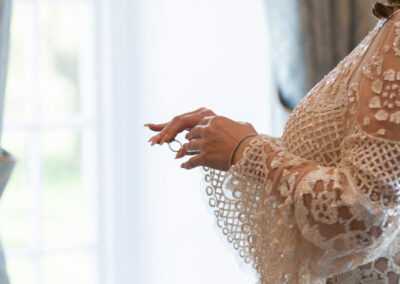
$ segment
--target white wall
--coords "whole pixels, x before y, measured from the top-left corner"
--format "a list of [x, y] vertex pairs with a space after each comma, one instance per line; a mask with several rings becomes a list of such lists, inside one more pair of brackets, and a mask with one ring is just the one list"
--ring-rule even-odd
[[251, 122], [261, 132], [271, 132], [268, 94], [270, 90], [268, 66], [267, 29], [263, 4], [262, 0], [150, 0], [142, 1], [120, 0], [102, 0], [99, 22], [108, 21], [99, 31], [99, 55], [102, 59], [98, 76], [101, 81], [99, 88], [102, 98], [99, 103], [102, 146], [101, 161], [104, 176], [102, 206], [104, 220], [101, 232], [104, 244], [103, 267], [110, 268], [111, 273], [104, 272], [104, 283], [198, 284], [209, 283], [255, 283], [254, 277], [240, 270], [233, 255], [221, 241], [213, 227], [213, 218], [208, 212], [200, 190], [200, 170], [184, 171], [166, 146], [151, 148], [146, 142], [151, 135], [142, 125], [148, 122], [165, 122], [175, 115], [204, 106], [213, 109], [216, 113], [238, 120]]

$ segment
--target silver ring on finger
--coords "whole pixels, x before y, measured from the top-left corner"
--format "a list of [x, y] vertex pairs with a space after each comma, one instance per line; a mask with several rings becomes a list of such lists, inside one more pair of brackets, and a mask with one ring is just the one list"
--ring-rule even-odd
[[176, 153], [180, 151], [182, 149], [183, 145], [179, 140], [173, 139], [172, 140], [168, 142], [168, 145], [171, 151]]

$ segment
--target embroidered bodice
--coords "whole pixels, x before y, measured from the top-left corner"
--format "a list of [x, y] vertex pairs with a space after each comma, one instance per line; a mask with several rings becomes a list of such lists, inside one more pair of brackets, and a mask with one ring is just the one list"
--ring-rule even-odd
[[218, 226], [245, 263], [251, 263], [263, 283], [400, 283], [400, 57], [400, 13], [396, 12], [390, 19], [381, 20], [365, 39], [333, 70], [318, 83], [296, 107], [290, 116], [281, 139], [261, 134], [252, 139], [241, 160], [227, 172], [204, 168], [205, 189]]

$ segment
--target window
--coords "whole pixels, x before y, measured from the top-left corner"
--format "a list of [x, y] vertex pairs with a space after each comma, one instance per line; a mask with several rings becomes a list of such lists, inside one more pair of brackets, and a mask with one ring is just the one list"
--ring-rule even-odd
[[251, 283], [253, 276], [241, 272], [230, 252], [226, 251], [212, 227], [213, 217], [207, 213], [199, 189], [200, 171], [183, 172], [167, 147], [149, 147], [145, 142], [150, 134], [142, 125], [147, 122], [163, 121], [180, 112], [206, 106], [233, 119], [251, 121], [261, 133], [269, 129], [267, 39], [262, 0], [248, 1], [149, 0], [143, 1], [119, 0], [14, 0], [11, 34], [11, 48], [2, 145], [18, 158], [18, 164], [0, 202], [0, 236], [5, 247], [12, 284], [117, 284], [187, 283], [188, 278], [193, 283]]
[[18, 163], [1, 200], [0, 213], [0, 232], [8, 261], [9, 275], [13, 284], [72, 283], [96, 283], [98, 256], [96, 201], [96, 163], [95, 159], [96, 143], [95, 113], [94, 108], [93, 21], [93, 9], [91, 1], [81, 0], [65, 0], [53, 1], [31, 0], [22, 1], [16, 0], [13, 7], [11, 30], [9, 69], [5, 106], [4, 129], [2, 140], [2, 146], [16, 156]]

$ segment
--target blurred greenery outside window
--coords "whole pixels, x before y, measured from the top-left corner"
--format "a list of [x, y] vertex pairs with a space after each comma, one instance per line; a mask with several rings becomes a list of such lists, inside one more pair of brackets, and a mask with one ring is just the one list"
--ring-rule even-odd
[[18, 162], [0, 203], [0, 237], [6, 252], [8, 268], [11, 284], [45, 284], [96, 283], [98, 252], [97, 248], [94, 180], [95, 172], [94, 149], [95, 133], [93, 112], [91, 108], [94, 94], [93, 90], [92, 29], [92, 3], [84, 0], [68, 0], [50, 1], [32, 0], [14, 1], [11, 25], [9, 68], [5, 106], [4, 129], [2, 136], [2, 146], [16, 157]]

